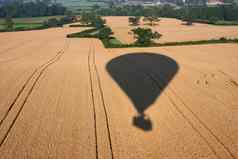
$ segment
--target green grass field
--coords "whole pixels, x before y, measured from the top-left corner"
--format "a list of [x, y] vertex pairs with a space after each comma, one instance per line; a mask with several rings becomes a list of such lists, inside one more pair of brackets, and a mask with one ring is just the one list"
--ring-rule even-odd
[[111, 0], [99, 0], [101, 1], [93, 0], [56, 0], [60, 3], [61, 3], [68, 8], [74, 11], [77, 11], [79, 9], [88, 9], [95, 5], [97, 5], [101, 7], [107, 7], [109, 6], [109, 2], [111, 2]]
[[[43, 22], [51, 18], [60, 18], [64, 16], [46, 16], [44, 17], [38, 17], [22, 18], [13, 18], [14, 24], [13, 29], [16, 30], [29, 30], [36, 29], [43, 26]], [[0, 18], [0, 30], [4, 31], [5, 29], [5, 25], [4, 27], [5, 20], [4, 18]]]
[[[45, 16], [43, 17], [38, 17], [22, 18], [13, 18], [14, 24], [13, 29], [16, 30], [21, 30], [21, 29], [25, 30], [29, 30], [36, 29], [43, 26], [43, 22], [51, 18], [60, 18], [64, 16]], [[5, 25], [4, 27], [5, 20], [4, 18], [0, 18], [0, 30], [3, 31], [5, 30]]]
[[[37, 29], [44, 26], [43, 25], [42, 23], [15, 23], [13, 27], [13, 29], [17, 31], [24, 30], [30, 30]], [[5, 27], [4, 24], [0, 24], [0, 31], [5, 31]]]
[[43, 24], [39, 23], [16, 23], [14, 26], [14, 28], [27, 28], [31, 29], [36, 28], [43, 26]]
[[[47, 20], [51, 18], [60, 18], [64, 16], [45, 16], [43, 17], [38, 17], [22, 18], [13, 18], [14, 23], [18, 23], [25, 24], [32, 23], [30, 24], [35, 23], [42, 23]], [[0, 18], [0, 24], [4, 24], [5, 21], [4, 18]]]

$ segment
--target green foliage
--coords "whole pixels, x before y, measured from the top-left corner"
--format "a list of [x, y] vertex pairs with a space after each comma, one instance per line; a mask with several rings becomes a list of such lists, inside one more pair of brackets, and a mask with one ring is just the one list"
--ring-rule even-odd
[[92, 11], [95, 11], [99, 9], [101, 7], [97, 4], [94, 4], [92, 7]]
[[98, 16], [93, 12], [87, 13], [89, 12], [84, 12], [81, 14], [80, 21], [81, 23], [85, 25], [92, 25], [94, 27], [99, 28], [97, 29], [103, 28], [106, 22], [105, 20], [100, 17], [102, 16]]
[[98, 33], [98, 38], [103, 39], [109, 39], [110, 37], [113, 33], [110, 27], [105, 27], [101, 29], [100, 29]]
[[[183, 19], [192, 22], [197, 19], [209, 20], [210, 18], [215, 17], [220, 20], [229, 21], [237, 21], [238, 19], [238, 5], [226, 5], [210, 6], [202, 5], [204, 2], [203, 0], [197, 1], [193, 0], [192, 4], [188, 6], [181, 6], [181, 8], [177, 8], [173, 6], [169, 5], [157, 6], [145, 6], [147, 7], [139, 6], [115, 6], [115, 5], [110, 8], [102, 8], [97, 10], [97, 15], [110, 16], [145, 16], [150, 17], [148, 16], [157, 17], [165, 17]], [[201, 5], [192, 5], [193, 3], [198, 4], [196, 3], [201, 4]]]
[[147, 7], [141, 6], [125, 6], [115, 5], [110, 8], [100, 8], [97, 12], [98, 15], [109, 16], [148, 16], [167, 17], [176, 17], [178, 9], [177, 9], [173, 6], [169, 5], [153, 6], [145, 6]]
[[86, 12], [82, 12], [80, 16], [80, 22], [85, 25], [89, 25], [91, 23], [92, 19], [92, 15], [91, 14]]
[[66, 8], [62, 6], [62, 5], [58, 3], [54, 3], [53, 1], [49, 0], [43, 0], [29, 1], [17, 0], [13, 0], [0, 6], [0, 17], [4, 17], [8, 16], [15, 17], [29, 17], [44, 16], [59, 15], [63, 15], [66, 10]]
[[98, 29], [103, 28], [106, 22], [106, 21], [99, 16], [94, 16], [96, 17], [93, 17], [91, 24], [92, 22], [92, 26], [96, 27]]
[[119, 40], [114, 37], [110, 37], [109, 39], [101, 39], [101, 40], [103, 44], [106, 48], [120, 48], [129, 47], [129, 45], [121, 43]]
[[93, 28], [94, 29], [89, 29], [76, 33], [69, 34], [68, 33], [67, 38], [97, 38], [97, 35], [94, 33], [98, 31], [97, 29]]
[[13, 30], [14, 23], [11, 17], [6, 17], [5, 20], [5, 29], [11, 31], [9, 30]]
[[103, 43], [106, 48], [124, 48], [141, 47], [156, 47], [173, 46], [178, 46], [195, 45], [213, 44], [231, 43], [238, 43], [238, 39], [229, 39], [222, 37], [224, 38], [216, 39], [206, 40], [194, 41], [176, 42], [158, 43], [153, 43], [149, 45], [130, 44], [121, 44], [123, 43], [116, 44], [111, 42], [111, 40], [106, 39], [101, 41], [103, 42]]
[[46, 29], [47, 27], [40, 23], [14, 23], [13, 27], [11, 28], [13, 29], [9, 29], [5, 28], [5, 24], [4, 27], [1, 27], [1, 24], [0, 27], [0, 32], [13, 31], [22, 31], [35, 30]]
[[68, 18], [69, 17], [73, 16], [73, 12], [72, 11], [67, 9], [64, 13], [64, 16], [65, 14]]
[[[120, 48], [139, 47], [155, 47], [170, 46], [174, 46], [191, 45], [195, 45], [210, 44], [229, 43], [238, 43], [238, 39], [230, 39], [223, 37], [219, 39], [204, 40], [196, 41], [175, 42], [159, 43], [149, 43], [148, 45], [136, 43], [130, 44], [124, 44], [114, 37], [110, 37], [109, 35], [109, 38], [105, 38], [101, 39], [101, 40], [106, 48]], [[94, 28], [95, 29], [90, 29], [77, 33], [75, 33], [67, 35], [68, 38], [98, 38], [98, 30]], [[151, 37], [157, 38], [161, 37], [161, 34], [157, 33], [156, 33]]]
[[141, 17], [139, 16], [131, 16], [133, 17], [129, 17], [129, 20], [128, 18], [130, 25], [137, 26], [141, 23], [140, 22]]
[[92, 27], [92, 25], [88, 25], [76, 24], [72, 24], [68, 26], [71, 27]]
[[156, 23], [160, 21], [161, 20], [157, 17], [153, 16], [148, 16], [144, 17], [143, 21], [145, 22], [149, 22], [149, 25], [152, 26]]
[[[17, 18], [12, 18], [14, 22], [15, 23], [19, 23], [23, 24], [30, 23], [30, 24], [37, 23], [44, 23], [42, 22], [46, 21], [51, 18], [55, 18], [59, 19], [64, 16], [44, 16], [42, 17], [33, 17]], [[3, 24], [5, 22], [5, 18], [0, 18], [0, 24]]]
[[68, 34], [67, 37], [70, 38], [74, 38], [78, 37], [85, 38], [94, 38], [105, 39], [109, 39], [110, 37], [113, 33], [111, 29], [112, 28], [106, 27], [100, 29], [99, 30], [95, 28], [86, 30], [84, 31], [82, 31], [78, 33]]
[[214, 23], [215, 24], [218, 20], [219, 22], [219, 18], [215, 17], [210, 17], [209, 20], [210, 23]]
[[73, 16], [64, 16], [66, 17], [62, 17], [59, 19], [55, 18], [51, 18], [46, 21], [43, 22], [44, 26], [49, 27], [60, 27], [64, 25], [65, 24], [67, 24], [75, 22], [75, 19], [77, 19]]
[[9, 31], [21, 31], [34, 30], [45, 29], [51, 27], [60, 27], [64, 25], [64, 24], [68, 24], [76, 21], [76, 17], [72, 16], [56, 17], [55, 16], [52, 18], [53, 17], [49, 18], [50, 17], [45, 18], [41, 17], [39, 19], [41, 20], [36, 20], [36, 18], [34, 18], [31, 20], [30, 18], [26, 18], [22, 19], [23, 18], [13, 20], [16, 21], [16, 23], [13, 23], [13, 21], [11, 18], [6, 18], [5, 23], [2, 24], [3, 27], [3, 25], [6, 27], [2, 28], [0, 24], [0, 32]]
[[113, 3], [112, 0], [57, 0], [57, 2], [61, 2], [63, 5], [72, 10], [76, 12], [78, 10], [94, 10], [95, 12], [95, 9], [100, 8], [105, 8], [110, 7], [110, 4]]
[[44, 25], [48, 27], [56, 27], [60, 26], [60, 21], [59, 20], [55, 18], [52, 18], [44, 22]]
[[132, 29], [133, 35], [134, 33], [134, 37], [136, 40], [136, 44], [143, 45], [145, 45], [146, 46], [151, 44], [153, 39], [159, 39], [162, 35], [157, 32], [153, 32], [150, 28], [135, 28], [137, 29]]
[[157, 39], [161, 38], [162, 34], [158, 33], [160, 32], [155, 31], [152, 36], [152, 39]]
[[109, 43], [112, 45], [123, 45], [122, 42], [114, 37], [113, 37], [109, 39]]
[[216, 23], [212, 23], [210, 24], [219, 25], [225, 25], [223, 26], [230, 25], [238, 25], [238, 21], [219, 21], [221, 20], [214, 22]]
[[106, 27], [105, 27], [98, 29], [97, 28], [89, 29], [84, 31], [78, 32], [80, 33], [75, 33], [67, 35], [68, 38], [74, 38], [78, 37], [85, 38], [93, 38], [106, 39], [110, 39], [110, 37], [113, 33], [111, 29], [112, 28]]
[[59, 21], [60, 25], [63, 26], [61, 25], [72, 23], [77, 21], [77, 18], [76, 17], [71, 15], [72, 16], [65, 16], [60, 18]]

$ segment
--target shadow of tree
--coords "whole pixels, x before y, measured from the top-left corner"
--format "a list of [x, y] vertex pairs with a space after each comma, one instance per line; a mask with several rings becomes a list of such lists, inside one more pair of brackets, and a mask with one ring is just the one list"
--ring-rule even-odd
[[167, 56], [159, 54], [151, 53], [130, 53], [117, 57], [113, 59], [107, 63], [106, 68], [110, 75], [114, 80], [121, 88], [127, 95], [133, 103], [135, 108], [138, 113], [133, 119], [133, 125], [145, 131], [152, 130], [152, 122], [149, 117], [149, 116], [145, 114], [145, 110], [151, 105], [152, 105], [173, 78], [179, 69], [178, 64], [174, 60]]

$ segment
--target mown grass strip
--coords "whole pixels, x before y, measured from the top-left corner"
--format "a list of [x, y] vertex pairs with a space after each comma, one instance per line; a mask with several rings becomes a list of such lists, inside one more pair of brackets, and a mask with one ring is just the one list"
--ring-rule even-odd
[[13, 27], [13, 29], [6, 29], [4, 24], [0, 25], [0, 32], [7, 32], [22, 31], [36, 30], [40, 30], [48, 28], [49, 27], [47, 27], [40, 23], [15, 23]]
[[72, 24], [68, 26], [71, 27], [94, 27], [92, 25], [88, 25], [78, 24]]

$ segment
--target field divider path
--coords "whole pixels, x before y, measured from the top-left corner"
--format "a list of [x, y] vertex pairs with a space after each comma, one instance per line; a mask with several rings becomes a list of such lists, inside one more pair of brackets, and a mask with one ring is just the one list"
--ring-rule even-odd
[[[205, 142], [217, 158], [220, 159], [226, 158], [227, 159], [236, 159], [235, 155], [231, 152], [229, 148], [220, 140], [206, 124], [201, 121], [201, 120], [185, 103], [169, 85], [166, 89], [167, 90], [163, 91], [175, 109], [188, 123], [194, 130]], [[139, 73], [140, 72], [141, 72], [155, 83], [158, 88], [161, 89], [163, 84], [159, 82], [164, 82], [163, 78], [159, 75], [151, 70], [143, 70], [137, 67]], [[128, 63], [133, 62], [138, 66], [138, 64], [134, 61], [128, 61]]]
[[8, 110], [4, 116], [0, 123], [0, 148], [4, 143], [7, 138], [8, 135], [15, 123], [20, 114], [21, 113], [24, 106], [34, 89], [36, 85], [40, 78], [43, 74], [47, 68], [56, 62], [59, 61], [62, 56], [66, 51], [69, 47], [70, 43], [71, 42], [67, 40], [65, 43], [65, 45], [62, 50], [61, 50], [52, 58], [45, 63], [40, 66], [41, 67], [36, 68], [26, 81], [23, 86], [18, 93], [16, 97], [13, 101]]
[[91, 78], [92, 96], [94, 104], [95, 118], [95, 126], [96, 130], [95, 130], [97, 142], [97, 153], [98, 153], [97, 157], [100, 159], [114, 159], [111, 137], [110, 126], [107, 108], [106, 107], [106, 103], [105, 103], [103, 90], [101, 85], [101, 81], [96, 63], [96, 55], [94, 42], [92, 39], [91, 44], [91, 48], [92, 48], [89, 55], [89, 71]]

